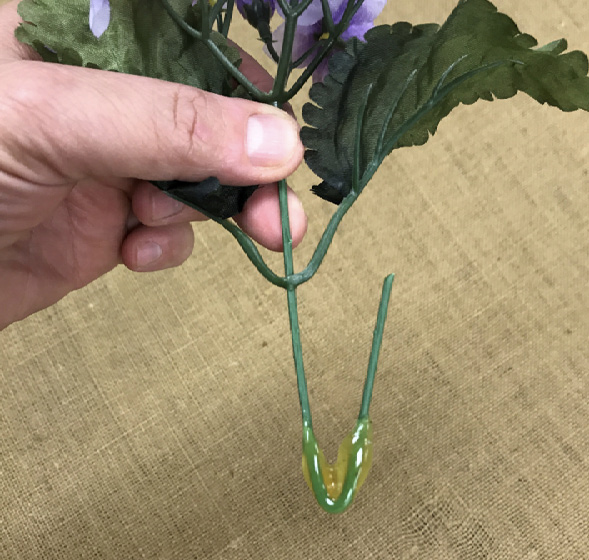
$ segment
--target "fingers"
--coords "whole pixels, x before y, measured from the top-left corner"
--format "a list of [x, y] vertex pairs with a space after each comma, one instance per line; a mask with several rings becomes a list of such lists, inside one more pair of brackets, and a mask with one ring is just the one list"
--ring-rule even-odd
[[132, 209], [134, 214], [141, 223], [150, 226], [158, 226], [166, 224], [174, 224], [195, 221], [202, 221], [207, 219], [204, 215], [184, 204], [172, 198], [156, 187], [152, 183], [142, 181], [136, 187], [132, 195]]
[[303, 153], [296, 122], [283, 111], [267, 105], [219, 96], [185, 86], [137, 76], [30, 61], [7, 63], [0, 68], [0, 121], [7, 133], [0, 153], [12, 173], [36, 182], [63, 182], [89, 177], [132, 177], [154, 180], [200, 180], [215, 175], [224, 184], [245, 185], [271, 182], [288, 176], [300, 163]]
[[[242, 213], [234, 218], [241, 228], [257, 242], [271, 250], [282, 251], [282, 235], [277, 186], [273, 184], [260, 187], [247, 202]], [[207, 218], [195, 210], [173, 199], [152, 184], [145, 182], [140, 182], [132, 194], [132, 210], [137, 219], [144, 225], [157, 228], [166, 225], [186, 223], [192, 221], [201, 221]], [[288, 193], [289, 213], [293, 246], [297, 246], [303, 238], [307, 228], [307, 218], [301, 203], [295, 193], [290, 188]]]
[[139, 272], [150, 272], [178, 266], [188, 258], [192, 252], [194, 244], [194, 235], [190, 223], [185, 223], [166, 225], [158, 227], [152, 227], [140, 226], [129, 233], [123, 242], [121, 249], [122, 262], [130, 269]]

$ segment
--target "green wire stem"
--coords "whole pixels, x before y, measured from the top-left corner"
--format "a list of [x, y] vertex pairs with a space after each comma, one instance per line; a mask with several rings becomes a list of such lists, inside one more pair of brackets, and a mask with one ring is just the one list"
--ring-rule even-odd
[[290, 286], [296, 287], [306, 282], [312, 278], [322, 263], [339, 225], [345, 215], [359, 195], [351, 191], [339, 205], [331, 218], [307, 266], [301, 271], [286, 277], [279, 276], [267, 265], [255, 244], [247, 234], [229, 220], [218, 218], [205, 210], [178, 197], [167, 191], [168, 196], [174, 198], [198, 211], [220, 225], [234, 237], [248, 258], [263, 277], [276, 286], [283, 288]]
[[284, 92], [291, 70], [291, 61], [298, 16], [293, 16], [288, 13], [286, 13], [285, 30], [282, 48], [278, 64], [277, 70], [272, 89], [270, 93], [271, 101], [281, 105], [289, 99], [284, 96]]
[[206, 42], [209, 41], [210, 36], [209, 13], [209, 4], [208, 0], [200, 1], [202, 23], [201, 26], [201, 30], [202, 40]]
[[332, 14], [331, 9], [329, 5], [328, 0], [321, 0], [323, 16], [323, 25], [329, 35], [335, 35], [336, 32]]
[[[226, 4], [227, 0], [217, 0], [211, 8], [209, 12], [209, 26], [212, 28], [215, 22], [219, 23], [219, 19], [222, 17], [222, 13]], [[221, 32], [222, 26], [222, 21], [221, 21], [217, 31]]]
[[223, 25], [221, 30], [221, 34], [226, 38], [227, 38], [229, 31], [232, 19], [234, 4], [234, 0], [228, 0], [227, 5], [225, 17], [223, 21]]
[[350, 22], [353, 17], [363, 4], [364, 0], [349, 0], [339, 23], [334, 26], [334, 33], [330, 32], [328, 38], [323, 42], [325, 43], [289, 90], [285, 94], [285, 99], [288, 100], [295, 96], [310, 78], [321, 62], [332, 49], [338, 41], [341, 35], [347, 28]]
[[362, 401], [360, 411], [358, 416], [358, 420], [362, 420], [369, 417], [369, 409], [372, 397], [373, 388], [374, 382], [386, 319], [392, 286], [394, 279], [394, 274], [390, 274], [384, 279], [375, 328], [373, 334], [372, 346], [369, 358], [368, 368], [362, 395]]
[[[296, 286], [290, 285], [286, 287], [289, 319], [292, 343], [293, 360], [294, 360], [303, 426], [312, 430], [312, 419], [309, 402], [307, 386], [304, 368], [298, 314]], [[281, 180], [278, 185], [279, 193], [279, 200], [282, 229], [285, 276], [290, 277], [293, 273], [292, 235], [291, 237], [286, 180]]]
[[[372, 395], [378, 360], [394, 276], [390, 274], [384, 280], [367, 372], [363, 390], [360, 412], [354, 429], [344, 440], [340, 448], [335, 466], [328, 465], [314, 435], [312, 425], [303, 419], [303, 472], [319, 505], [329, 513], [341, 513], [350, 506], [360, 486], [367, 476], [372, 460], [372, 424], [368, 414]], [[340, 475], [345, 472], [338, 496], [330, 495], [325, 479]], [[304, 389], [299, 384], [299, 395], [306, 390], [306, 383]], [[295, 341], [293, 334], [293, 354]], [[300, 377], [297, 370], [297, 383]]]
[[[292, 348], [301, 412], [303, 443], [303, 471], [317, 501], [324, 510], [331, 513], [343, 512], [352, 502], [356, 493], [366, 477], [372, 461], [372, 424], [368, 416], [394, 275], [389, 275], [384, 279], [358, 419], [355, 426], [342, 443], [334, 466], [327, 463], [314, 435], [305, 373], [298, 315], [297, 287], [308, 280], [316, 273], [324, 258], [342, 219], [359, 195], [362, 189], [374, 172], [373, 168], [377, 155], [362, 172], [361, 133], [371, 88], [368, 87], [359, 111], [354, 150], [354, 165], [351, 190], [334, 212], [307, 266], [299, 273], [294, 272], [292, 241], [288, 204], [288, 191], [285, 179], [278, 182], [278, 188], [284, 258], [284, 277], [277, 275], [265, 262], [251, 238], [233, 223], [216, 217], [194, 205], [193, 207], [218, 223], [233, 235], [247, 256], [261, 274], [272, 283], [286, 290]], [[291, 59], [297, 20], [313, 0], [304, 0], [292, 7], [287, 0], [277, 0], [286, 18], [283, 46], [274, 83], [270, 93], [261, 92], [231, 63], [210, 37], [210, 28], [215, 20], [220, 21], [222, 8], [215, 6], [209, 11], [208, 2], [201, 7], [203, 24], [200, 32], [190, 26], [176, 13], [167, 0], [160, 0], [172, 19], [189, 35], [203, 41], [233, 77], [249, 92], [253, 99], [278, 106], [292, 98], [309, 78], [320, 62], [339, 38], [364, 0], [349, 0], [341, 20], [338, 24], [334, 24], [327, 0], [321, 0], [329, 35], [323, 47], [291, 88], [285, 91], [293, 65]], [[228, 0], [228, 8], [220, 30], [226, 38], [229, 29], [234, 0]], [[383, 147], [389, 116], [385, 122], [379, 141], [379, 148]]]
[[[372, 460], [372, 430], [369, 415], [369, 408], [372, 397], [374, 382], [394, 275], [390, 274], [384, 280], [367, 372], [363, 390], [361, 408], [354, 431], [346, 437], [338, 455], [338, 461], [335, 467], [327, 465], [313, 432], [311, 411], [305, 374], [298, 316], [296, 285], [286, 286], [289, 320], [291, 333], [292, 347], [302, 419], [303, 441], [303, 470], [318, 503], [328, 513], [340, 513], [347, 509], [352, 502], [359, 487], [367, 475]], [[278, 184], [283, 243], [285, 276], [292, 277], [294, 270], [286, 180], [282, 180]], [[338, 476], [345, 468], [345, 475], [339, 495], [335, 497], [329, 491], [326, 484], [326, 476]]]

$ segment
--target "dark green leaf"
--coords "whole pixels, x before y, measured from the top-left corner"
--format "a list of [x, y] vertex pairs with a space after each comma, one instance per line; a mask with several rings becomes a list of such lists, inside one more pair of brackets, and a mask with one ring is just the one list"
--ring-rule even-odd
[[211, 177], [199, 182], [171, 181], [159, 181], [153, 182], [156, 186], [174, 198], [200, 211], [204, 210], [210, 214], [222, 219], [229, 218], [241, 212], [245, 203], [257, 188], [257, 186], [239, 187], [221, 185], [216, 177]]
[[[496, 98], [509, 98], [521, 90], [541, 103], [548, 103], [564, 111], [589, 110], [589, 85], [587, 56], [577, 50], [566, 54], [566, 41], [560, 40], [538, 49], [534, 38], [519, 31], [515, 23], [486, 0], [462, 0], [442, 27], [435, 24], [414, 26], [404, 23], [376, 27], [365, 35], [366, 42], [350, 41], [345, 52], [336, 54], [330, 61], [329, 74], [324, 82], [311, 87], [310, 97], [314, 104], [305, 104], [303, 116], [308, 126], [302, 130], [302, 139], [307, 148], [306, 160], [311, 169], [324, 181], [313, 189], [322, 198], [338, 203], [351, 191], [355, 167], [355, 149], [356, 131], [360, 117], [361, 143], [358, 155], [359, 191], [365, 186], [383, 160], [393, 149], [424, 144], [436, 131], [440, 121], [460, 104], [471, 104], [480, 99], [491, 101]], [[359, 110], [370, 87], [367, 105], [361, 115]]]

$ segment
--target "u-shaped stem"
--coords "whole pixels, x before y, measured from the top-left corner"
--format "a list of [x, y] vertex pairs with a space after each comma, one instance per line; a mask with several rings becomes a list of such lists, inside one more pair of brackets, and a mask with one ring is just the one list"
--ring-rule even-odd
[[347, 435], [339, 449], [337, 461], [334, 465], [329, 465], [318, 445], [311, 425], [306, 425], [303, 421], [303, 473], [319, 505], [328, 513], [341, 513], [352, 503], [357, 491], [365, 480], [372, 462], [372, 425], [369, 416], [369, 409], [387, 312], [394, 275], [390, 274], [384, 280], [367, 372], [363, 391], [361, 408], [356, 425], [353, 431]]
[[[352, 502], [358, 489], [366, 477], [371, 464], [372, 454], [372, 431], [371, 422], [368, 416], [379, 355], [394, 275], [385, 277], [375, 326], [359, 416], [355, 428], [344, 440], [338, 454], [338, 459], [335, 465], [328, 465], [314, 435], [301, 345], [296, 292], [296, 285], [290, 285], [286, 287], [292, 346], [302, 418], [303, 432], [303, 471], [317, 501], [324, 510], [331, 513], [343, 512]], [[292, 276], [294, 270], [286, 182], [279, 181], [279, 200], [281, 215], [285, 273], [286, 277]]]
[[[232, 233], [255, 265], [270, 281], [286, 289], [293, 353], [302, 418], [303, 432], [303, 471], [316, 499], [323, 509], [332, 513], [342, 512], [351, 504], [357, 491], [366, 477], [372, 461], [372, 426], [368, 415], [374, 381], [393, 279], [393, 275], [387, 276], [384, 281], [359, 416], [354, 430], [348, 434], [341, 445], [335, 465], [328, 464], [314, 437], [301, 345], [296, 289], [298, 285], [311, 277], [321, 262], [342, 217], [360, 193], [360, 133], [370, 88], [369, 87], [359, 113], [353, 182], [351, 191], [334, 215], [307, 269], [295, 276], [294, 271], [286, 181], [279, 181], [279, 201], [281, 217], [284, 258], [285, 278], [280, 278], [267, 267], [250, 239], [237, 228], [225, 220], [215, 219]], [[304, 80], [299, 80], [288, 93], [283, 92], [291, 70], [291, 53], [296, 23], [301, 12], [310, 4], [311, 0], [305, 0], [294, 10], [287, 8], [285, 0], [278, 0], [285, 10], [287, 31], [278, 70], [273, 89], [269, 94], [261, 92], [228, 60], [210, 38], [208, 4], [203, 5], [202, 21], [203, 25], [200, 32], [189, 26], [171, 7], [168, 0], [160, 0], [174, 21], [188, 34], [203, 41], [216, 56], [228, 72], [259, 101], [278, 103], [290, 97]], [[349, 0], [343, 20], [350, 18], [364, 1]], [[343, 22], [336, 29], [332, 19], [326, 15], [330, 29], [330, 41], [334, 41]], [[318, 62], [316, 58], [306, 71], [311, 72]], [[326, 1], [322, 0], [324, 11], [329, 7]], [[223, 25], [225, 35], [229, 19]], [[213, 14], [212, 21], [218, 16], [219, 12]]]
[[357, 420], [354, 430], [348, 434], [340, 446], [335, 464], [329, 465], [320, 449], [311, 428], [303, 427], [303, 455], [302, 464], [304, 476], [317, 501], [322, 508], [329, 513], [340, 513], [346, 510], [351, 504], [358, 490], [365, 480], [371, 467], [372, 459], [372, 427], [370, 419]]

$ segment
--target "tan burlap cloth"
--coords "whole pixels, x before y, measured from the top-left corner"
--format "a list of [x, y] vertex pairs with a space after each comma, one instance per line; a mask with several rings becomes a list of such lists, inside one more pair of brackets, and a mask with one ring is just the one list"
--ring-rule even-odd
[[[283, 291], [267, 283], [250, 264], [232, 238], [216, 224], [197, 224], [195, 253], [181, 269], [139, 276], [121, 268], [52, 308], [0, 333], [0, 560], [73, 559], [275, 559], [575, 560], [589, 557], [589, 114], [561, 114], [520, 95], [514, 100], [458, 108], [426, 146], [394, 152], [346, 218], [318, 275], [300, 290], [302, 333], [317, 436], [331, 457], [355, 421], [383, 276], [397, 272], [371, 411], [376, 432], [373, 470], [350, 511], [333, 517], [319, 509], [301, 476], [299, 411]], [[566, 35], [572, 47], [589, 51], [589, 10], [586, 0], [496, 2], [543, 43]], [[306, 263], [333, 208], [310, 194], [311, 175], [305, 170], [292, 179], [311, 216], [308, 237], [295, 255], [299, 267]], [[391, 1], [382, 20], [443, 21], [454, 1], [400, 3]], [[242, 42], [252, 49], [260, 48], [252, 34]], [[280, 255], [269, 258], [280, 269]]]

